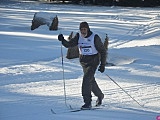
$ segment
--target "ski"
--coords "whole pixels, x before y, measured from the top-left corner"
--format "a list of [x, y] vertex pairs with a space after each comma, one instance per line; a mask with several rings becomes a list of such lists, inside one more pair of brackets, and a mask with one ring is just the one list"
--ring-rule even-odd
[[70, 110], [70, 112], [75, 112], [84, 111], [91, 110], [102, 109], [101, 107], [91, 107], [93, 108], [85, 109], [79, 109], [81, 108], [77, 109]]
[[[73, 109], [73, 108], [69, 110], [62, 112], [60, 113], [68, 113], [73, 112], [86, 111], [93, 110], [102, 109], [102, 107], [91, 107], [93, 108], [86, 109], [76, 108], [78, 109]], [[61, 114], [56, 112], [55, 112], [52, 108], [51, 111], [51, 113], [54, 114]]]

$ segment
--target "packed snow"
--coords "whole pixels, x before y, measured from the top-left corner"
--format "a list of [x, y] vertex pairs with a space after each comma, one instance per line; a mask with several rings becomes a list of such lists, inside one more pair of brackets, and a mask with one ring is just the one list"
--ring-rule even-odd
[[[136, 8], [126, 7], [87, 6], [67, 4], [47, 4], [29, 1], [15, 2], [7, 0], [3, 1], [0, 4], [0, 88], [0, 120], [84, 120], [156, 120], [156, 116], [160, 116], [160, 31], [160, 8]], [[109, 37], [109, 46], [107, 62], [115, 64], [115, 66], [106, 66], [106, 69], [104, 73], [96, 72], [95, 76], [97, 81], [105, 96], [101, 109], [75, 112], [69, 112], [71, 106], [73, 110], [79, 108], [83, 105], [83, 100], [81, 94], [81, 88], [83, 73], [78, 58], [70, 60], [66, 58], [67, 48], [62, 47], [62, 54], [61, 51], [61, 44], [57, 39], [58, 34], [63, 33], [66, 39], [72, 31], [75, 33], [79, 31], [79, 22], [86, 21], [89, 23], [91, 30], [99, 35], [103, 41], [107, 33]], [[44, 25], [32, 31], [30, 30], [32, 20], [35, 13], [42, 12], [53, 16], [57, 15], [59, 20], [59, 27], [57, 31], [49, 31], [48, 26]], [[97, 98], [93, 95], [92, 105], [94, 105]], [[111, 79], [113, 79], [119, 86], [116, 85]], [[51, 109], [56, 113], [56, 114], [51, 113]], [[62, 56], [63, 58], [63, 66], [62, 66]], [[110, 79], [107, 74], [112, 78]], [[128, 96], [125, 92], [129, 94]]]

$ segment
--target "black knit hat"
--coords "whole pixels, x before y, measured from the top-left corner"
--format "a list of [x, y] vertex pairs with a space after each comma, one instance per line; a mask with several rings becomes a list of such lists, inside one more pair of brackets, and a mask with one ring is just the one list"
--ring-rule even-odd
[[83, 28], [87, 28], [89, 32], [90, 30], [89, 26], [87, 22], [81, 22], [79, 28], [79, 29]]

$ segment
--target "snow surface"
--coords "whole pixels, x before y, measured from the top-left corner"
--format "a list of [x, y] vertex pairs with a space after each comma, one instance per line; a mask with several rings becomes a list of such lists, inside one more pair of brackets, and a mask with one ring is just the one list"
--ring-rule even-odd
[[[21, 2], [6, 1], [2, 0], [0, 4], [0, 120], [83, 120], [156, 120], [156, 118], [160, 113], [160, 40], [160, 8], [134, 8], [95, 6], [70, 5], [52, 4], [45, 4], [27, 1]], [[79, 22], [86, 21], [89, 23], [91, 30], [100, 35], [104, 41], [104, 39], [106, 32], [110, 38], [109, 43], [109, 49], [108, 62], [116, 64], [116, 66], [106, 67], [106, 70], [103, 74], [97, 71], [95, 76], [100, 87], [105, 95], [103, 103], [103, 109], [70, 113], [68, 106], [72, 106], [72, 108], [79, 108], [84, 103], [81, 94], [81, 85], [83, 74], [78, 59], [69, 60], [65, 58], [67, 49], [63, 47], [64, 69], [64, 81], [63, 78], [63, 74], [61, 52], [61, 43], [57, 40], [57, 36], [60, 32], [67, 38], [71, 31], [78, 32]], [[30, 30], [31, 22], [35, 12], [46, 12], [54, 16], [58, 14], [59, 22], [59, 31], [49, 31], [48, 26], [44, 25], [33, 31]], [[142, 105], [140, 106], [107, 77], [108, 75], [114, 80], [128, 93]], [[64, 83], [65, 81], [66, 96], [67, 108], [65, 104]], [[93, 94], [93, 105], [95, 104], [96, 98]], [[52, 114], [51, 111], [52, 108], [57, 114]]]

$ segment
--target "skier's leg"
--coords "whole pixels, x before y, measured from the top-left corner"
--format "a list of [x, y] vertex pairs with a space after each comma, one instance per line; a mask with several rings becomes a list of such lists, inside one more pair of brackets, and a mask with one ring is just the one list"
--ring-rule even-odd
[[95, 77], [92, 83], [92, 91], [94, 94], [94, 95], [98, 97], [96, 102], [96, 106], [100, 106], [102, 103], [103, 97], [104, 99], [104, 94], [103, 94], [96, 81], [95, 82]]
[[[93, 75], [92, 82], [92, 88], [91, 86], [92, 91], [94, 94], [94, 95], [98, 97], [98, 98], [96, 102], [96, 106], [98, 106], [102, 104], [102, 100], [104, 97], [104, 95], [98, 85], [96, 81], [94, 76]], [[96, 68], [94, 68], [95, 70], [96, 72]]]
[[95, 78], [93, 78], [92, 83], [92, 91], [94, 94], [94, 95], [98, 97], [99, 96], [103, 93], [102, 92], [97, 83], [95, 80]]
[[84, 102], [86, 105], [87, 106], [91, 106], [91, 100], [92, 102], [91, 96], [92, 98], [91, 94], [91, 90], [90, 77], [91, 79], [90, 72], [90, 67], [83, 66], [83, 71], [84, 73], [82, 85], [82, 94], [84, 101]]

